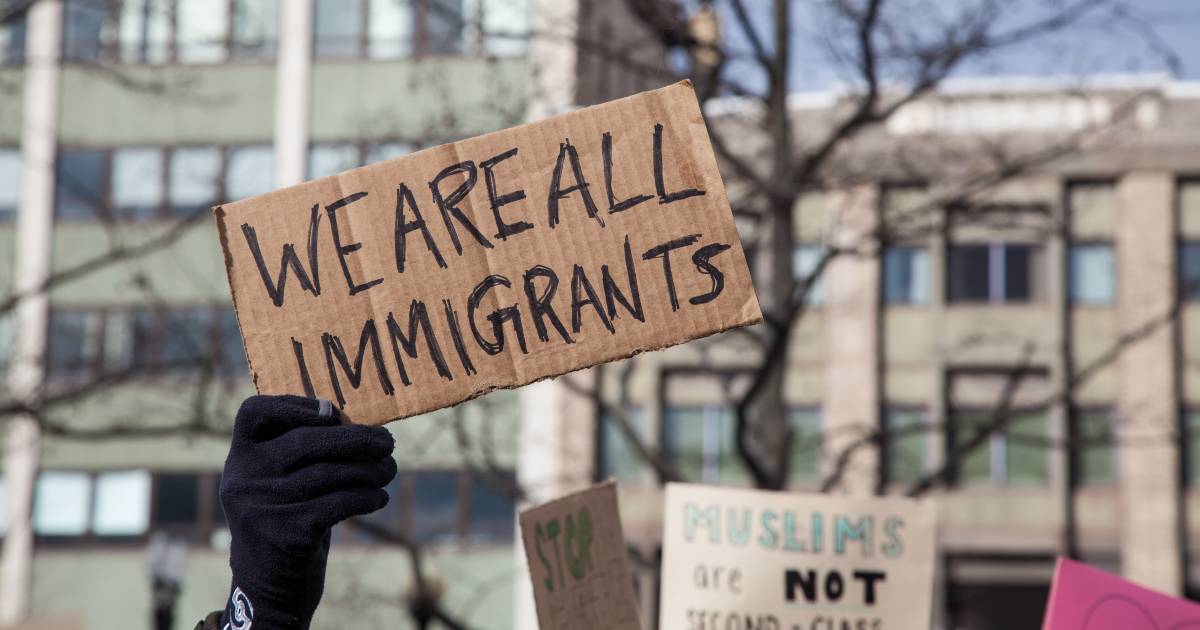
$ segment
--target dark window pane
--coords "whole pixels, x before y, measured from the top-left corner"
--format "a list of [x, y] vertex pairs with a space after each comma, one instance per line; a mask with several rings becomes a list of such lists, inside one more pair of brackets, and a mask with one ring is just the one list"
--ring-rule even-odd
[[927, 301], [928, 293], [928, 259], [926, 249], [917, 247], [896, 247], [887, 249], [884, 259], [884, 297], [888, 303], [920, 304]]
[[1004, 246], [1004, 265], [1005, 273], [1004, 300], [1008, 302], [1028, 302], [1032, 297], [1032, 247], [1028, 245], [1010, 245]]
[[240, 333], [235, 313], [232, 308], [222, 308], [217, 315], [217, 323], [219, 339], [219, 348], [218, 367], [221, 374], [228, 377], [241, 377], [248, 374], [248, 369]]
[[161, 528], [175, 526], [192, 526], [198, 522], [198, 501], [200, 494], [200, 480], [197, 474], [165, 474], [158, 476], [154, 498], [154, 524]]
[[[607, 412], [600, 416], [601, 429], [600, 436], [600, 477], [612, 477], [622, 480], [637, 480], [640, 475], [641, 461], [635, 449], [630, 444], [619, 424], [619, 420]], [[625, 410], [624, 416], [638, 433], [643, 430], [644, 422], [640, 409], [630, 407]]]
[[666, 409], [663, 414], [662, 445], [665, 454], [675, 465], [686, 480], [699, 481], [704, 477], [705, 461], [705, 416], [703, 408], [676, 407]]
[[57, 164], [56, 208], [57, 217], [67, 219], [91, 219], [98, 218], [104, 189], [105, 174], [104, 170], [105, 154], [100, 151], [60, 151]]
[[948, 260], [949, 292], [949, 301], [987, 301], [989, 297], [989, 249], [987, 245], [958, 245], [950, 247]]
[[1112, 437], [1112, 416], [1110, 410], [1098, 409], [1080, 411], [1076, 413], [1076, 436], [1082, 446], [1078, 450], [1077, 470], [1079, 484], [1085, 486], [1107, 485], [1115, 482], [1115, 454]]
[[48, 371], [53, 378], [62, 378], [85, 374], [89, 366], [95, 344], [89, 340], [89, 328], [90, 313], [83, 311], [53, 311], [50, 315], [48, 330]]
[[315, 30], [315, 53], [317, 57], [352, 57], [359, 55], [363, 21], [363, 2], [359, 0], [316, 0], [314, 20]]
[[[21, 15], [5, 25], [0, 25], [0, 64], [16, 64], [24, 62], [26, 41], [26, 15]], [[4, 10], [5, 6], [12, 4], [11, 0], [7, 3], [0, 1], [0, 11]]]
[[790, 471], [793, 481], [812, 483], [819, 480], [823, 448], [822, 422], [820, 410], [815, 408], [795, 408], [788, 411], [789, 419], [793, 432]]
[[150, 310], [139, 310], [134, 312], [130, 318], [131, 332], [129, 339], [131, 351], [127, 356], [130, 365], [142, 368], [157, 365], [159, 361], [159, 340], [161, 327], [159, 314]]
[[458, 534], [459, 502], [458, 492], [459, 476], [458, 471], [434, 471], [415, 473], [412, 478], [412, 500], [411, 515], [414, 539], [419, 543], [440, 542], [450, 542], [456, 539]]
[[276, 53], [279, 0], [235, 0], [234, 7], [232, 45], [231, 55], [236, 58], [249, 59], [272, 59]]
[[1188, 301], [1200, 301], [1200, 243], [1185, 243], [1180, 248], [1180, 291]]
[[992, 419], [987, 411], [964, 411], [954, 413], [952, 428], [954, 436], [951, 445], [958, 456], [957, 476], [960, 483], [967, 484], [984, 484], [992, 481], [991, 457], [991, 438], [986, 438], [979, 444], [971, 448], [967, 448], [968, 443], [972, 442], [981, 430], [985, 428]]
[[162, 363], [169, 371], [178, 373], [193, 372], [205, 367], [213, 361], [212, 326], [212, 311], [204, 306], [196, 309], [185, 309], [168, 311], [163, 318], [164, 324], [161, 359]]
[[1013, 416], [1009, 421], [1006, 439], [1007, 484], [1013, 486], [1026, 486], [1043, 487], [1048, 481], [1047, 421], [1045, 412], [1024, 412]]
[[887, 431], [884, 451], [886, 466], [885, 475], [889, 483], [912, 483], [920, 478], [925, 468], [926, 450], [925, 414], [922, 410], [893, 408], [885, 410], [885, 426]]
[[472, 541], [478, 543], [507, 544], [512, 542], [515, 504], [511, 496], [503, 490], [513, 485], [514, 478], [493, 476], [491, 485], [479, 479], [473, 479], [471, 489], [469, 531]]
[[426, 17], [425, 46], [424, 53], [436, 55], [461, 55], [463, 48], [463, 0], [427, 0], [428, 4]]
[[17, 149], [2, 149], [0, 153], [0, 222], [14, 221], [19, 204], [21, 184], [21, 152]]
[[69, 60], [86, 61], [99, 61], [103, 49], [102, 34], [105, 23], [110, 17], [110, 3], [106, 0], [67, 0], [64, 7], [63, 45], [65, 58]]

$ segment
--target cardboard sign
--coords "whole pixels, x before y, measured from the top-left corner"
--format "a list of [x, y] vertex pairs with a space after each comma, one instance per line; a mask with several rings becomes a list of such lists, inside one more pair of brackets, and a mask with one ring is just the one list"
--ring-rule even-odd
[[933, 502], [893, 498], [855, 498], [748, 490], [670, 483], [666, 488], [660, 628], [688, 630], [746, 628], [765, 630], [929, 630], [934, 575], [936, 512]]
[[259, 393], [294, 393], [333, 399], [352, 422], [376, 424], [447, 406], [499, 388], [507, 388], [760, 321], [761, 314], [701, 113], [690, 83], [686, 82], [534, 123], [453, 143], [216, 208], [214, 213], [251, 372]]
[[608, 482], [522, 512], [519, 518], [523, 542], [532, 580], [540, 630], [640, 630], [632, 575], [621, 526], [615, 483]]
[[1057, 565], [1042, 630], [1200, 630], [1200, 605], [1152, 591], [1085, 564], [1060, 557]]

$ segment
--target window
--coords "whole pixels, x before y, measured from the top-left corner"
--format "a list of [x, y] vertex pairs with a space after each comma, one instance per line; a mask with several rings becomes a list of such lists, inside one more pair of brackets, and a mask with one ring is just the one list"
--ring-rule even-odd
[[1113, 303], [1115, 295], [1115, 275], [1114, 252], [1111, 244], [1103, 243], [1074, 244], [1069, 247], [1068, 271], [1069, 275], [1069, 298], [1073, 304], [1091, 304], [1100, 305]]
[[356, 167], [361, 164], [359, 147], [353, 144], [322, 144], [310, 146], [308, 160], [308, 171], [310, 179], [316, 179], [336, 174]]
[[60, 150], [57, 160], [56, 213], [60, 219], [95, 219], [100, 217], [106, 190], [106, 153], [95, 150]]
[[883, 420], [887, 438], [883, 450], [885, 479], [890, 483], [913, 483], [920, 479], [924, 472], [926, 463], [927, 418], [924, 409], [897, 407], [891, 407], [885, 410]]
[[[798, 283], [803, 284], [811, 274], [815, 273], [824, 253], [823, 247], [817, 244], [800, 244], [793, 249], [793, 271], [796, 276]], [[818, 306], [824, 302], [824, 278], [820, 276], [810, 288], [804, 302], [810, 306]], [[798, 292], [802, 289], [798, 287]]]
[[164, 182], [162, 150], [155, 148], [132, 148], [115, 150], [112, 155], [112, 180], [111, 185], [112, 205], [111, 212], [114, 217], [126, 219], [147, 219], [156, 215], [162, 203]]
[[147, 531], [149, 520], [150, 490], [150, 475], [145, 471], [133, 471], [109, 472], [98, 474], [95, 481], [95, 496], [92, 519], [92, 531], [96, 536], [139, 536]]
[[276, 47], [278, 0], [126, 0], [119, 2], [104, 0], [65, 0], [63, 57], [73, 61], [143, 63], [218, 63], [230, 59], [262, 59], [274, 56]]
[[1012, 412], [1006, 423], [1006, 430], [994, 432], [980, 444], [961, 453], [980, 431], [985, 429], [993, 422], [994, 414], [992, 410], [964, 410], [954, 413], [951, 430], [953, 434], [948, 443], [952, 445], [957, 456], [957, 475], [959, 483], [970, 485], [989, 484], [999, 486], [1044, 486], [1048, 481], [1048, 467], [1046, 453], [1046, 420], [1044, 412], [1034, 411]]
[[[515, 474], [510, 471], [476, 471], [444, 469], [440, 470], [402, 470], [386, 489], [390, 497], [388, 505], [382, 509], [356, 519], [385, 530], [411, 537], [418, 544], [510, 545], [514, 534], [515, 503], [508, 489], [515, 487]], [[333, 538], [335, 544], [357, 543], [369, 544], [378, 540], [372, 533], [356, 528], [352, 523], [334, 527]]]
[[[0, 65], [17, 64], [24, 62], [25, 53], [27, 20], [26, 14], [22, 13], [7, 23], [0, 25]], [[4, 3], [0, 2], [0, 7], [4, 7]]]
[[208, 370], [229, 380], [246, 376], [246, 365], [235, 315], [230, 307], [205, 305], [165, 309], [105, 309], [83, 310], [57, 309], [50, 312], [48, 370], [52, 379], [64, 381], [132, 369], [144, 370], [147, 375], [185, 377]]
[[241, 147], [231, 150], [228, 155], [225, 179], [225, 196], [228, 201], [238, 200], [268, 192], [273, 188], [274, 172], [274, 163], [273, 148], [269, 145]]
[[47, 365], [49, 376], [58, 379], [67, 379], [83, 377], [90, 373], [96, 364], [99, 336], [97, 326], [99, 314], [81, 310], [55, 310], [50, 313], [48, 328], [48, 352]]
[[472, 543], [508, 544], [513, 540], [515, 511], [514, 502], [509, 489], [515, 487], [515, 476], [502, 477], [484, 472], [482, 477], [472, 475], [468, 523], [468, 534]]
[[[57, 218], [67, 220], [137, 220], [192, 217], [221, 201], [222, 194], [223, 162], [227, 162], [226, 194], [248, 196], [270, 190], [272, 186], [272, 153], [270, 147], [251, 146], [230, 148], [225, 155], [216, 146], [172, 147], [124, 147], [105, 150], [60, 150], [58, 159]], [[5, 166], [0, 162], [0, 179], [4, 178]], [[0, 193], [0, 205], [5, 193]]]
[[483, 48], [486, 54], [501, 57], [525, 55], [529, 34], [529, 0], [489, 0], [482, 3]]
[[928, 301], [929, 279], [928, 250], [923, 247], [890, 247], [885, 250], [883, 275], [884, 287], [884, 298], [887, 303], [923, 304]]
[[1077, 457], [1075, 462], [1077, 483], [1082, 486], [1095, 486], [1110, 485], [1116, 482], [1116, 453], [1114, 448], [1113, 417], [1110, 409], [1081, 409], [1074, 412], [1074, 437], [1081, 444], [1075, 451]]
[[483, 54], [501, 56], [524, 54], [528, 35], [529, 9], [527, 0], [315, 0], [315, 53], [318, 58], [349, 58], [394, 59], [420, 55], [450, 56]]
[[14, 221], [19, 207], [21, 184], [21, 152], [17, 149], [0, 149], [0, 222]]
[[1189, 488], [1200, 488], [1200, 409], [1189, 409], [1184, 412], [1183, 423], [1187, 441], [1185, 460], [1186, 476], [1186, 483]]
[[[641, 478], [640, 472], [645, 464], [633, 445], [631, 445], [620, 427], [618, 420], [609, 413], [602, 413], [599, 418], [600, 425], [599, 440], [599, 477], [604, 478], [611, 477], [625, 481], [635, 481]], [[642, 435], [645, 429], [644, 416], [640, 408], [629, 406], [624, 411], [624, 415], [638, 435]]]
[[409, 511], [414, 539], [418, 544], [448, 542], [456, 538], [459, 532], [459, 498], [460, 476], [457, 471], [426, 471], [413, 474], [411, 489], [412, 505]]
[[243, 59], [270, 59], [275, 57], [278, 38], [278, 0], [235, 0], [233, 4], [233, 27], [231, 56]]
[[1179, 256], [1180, 292], [1187, 301], [1200, 301], [1200, 242], [1187, 242], [1180, 246]]
[[663, 414], [663, 435], [661, 443], [666, 456], [676, 465], [685, 479], [708, 483], [738, 483], [746, 480], [745, 470], [737, 459], [734, 433], [736, 426], [732, 410], [722, 406], [668, 407]]
[[199, 501], [201, 494], [201, 478], [195, 474], [162, 474], [157, 477], [154, 492], [154, 522], [159, 529], [165, 529], [173, 532], [188, 531], [198, 523], [200, 514]]
[[792, 481], [811, 484], [820, 481], [823, 447], [822, 420], [820, 410], [814, 407], [789, 408], [788, 415], [793, 432], [792, 451], [790, 465], [790, 474]]
[[170, 215], [180, 217], [189, 217], [218, 203], [221, 172], [221, 158], [220, 151], [214, 147], [189, 147], [175, 149], [171, 152], [168, 183], [168, 202]]
[[985, 244], [950, 245], [948, 260], [948, 299], [953, 302], [1019, 303], [1032, 301], [1034, 297], [1035, 281], [1035, 245], [997, 242]]
[[87, 532], [91, 492], [90, 476], [83, 472], [43, 472], [36, 481], [32, 523], [36, 534], [47, 536], [80, 536]]

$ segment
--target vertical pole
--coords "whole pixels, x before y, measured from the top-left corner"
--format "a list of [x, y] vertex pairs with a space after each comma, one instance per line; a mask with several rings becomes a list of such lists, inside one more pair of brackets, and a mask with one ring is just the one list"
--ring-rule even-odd
[[[40, 0], [29, 11], [22, 128], [22, 193], [17, 221], [15, 291], [22, 297], [17, 304], [15, 354], [8, 382], [14, 399], [36, 410], [44, 380], [44, 356], [49, 303], [48, 294], [42, 290], [50, 274], [59, 93], [62, 4], [59, 0]], [[15, 624], [28, 616], [33, 538], [31, 517], [34, 485], [38, 467], [40, 432], [37, 420], [31, 413], [19, 413], [7, 418], [7, 436], [3, 461], [7, 492], [8, 526], [0, 559], [0, 625]]]
[[275, 121], [275, 165], [274, 182], [277, 188], [299, 184], [306, 179], [311, 91], [311, 73], [313, 50], [313, 1], [280, 2]]

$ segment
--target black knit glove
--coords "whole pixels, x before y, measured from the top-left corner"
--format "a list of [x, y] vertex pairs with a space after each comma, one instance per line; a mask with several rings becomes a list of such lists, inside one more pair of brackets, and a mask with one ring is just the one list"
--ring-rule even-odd
[[308, 629], [322, 594], [332, 525], [352, 516], [370, 513], [385, 506], [389, 497], [383, 489], [398, 471], [392, 455], [395, 440], [385, 428], [343, 424], [328, 401], [291, 396], [253, 396], [244, 401], [237, 415], [232, 441], [220, 486], [220, 496], [231, 534], [230, 564], [233, 576], [232, 592], [221, 620], [221, 627], [235, 630]]

